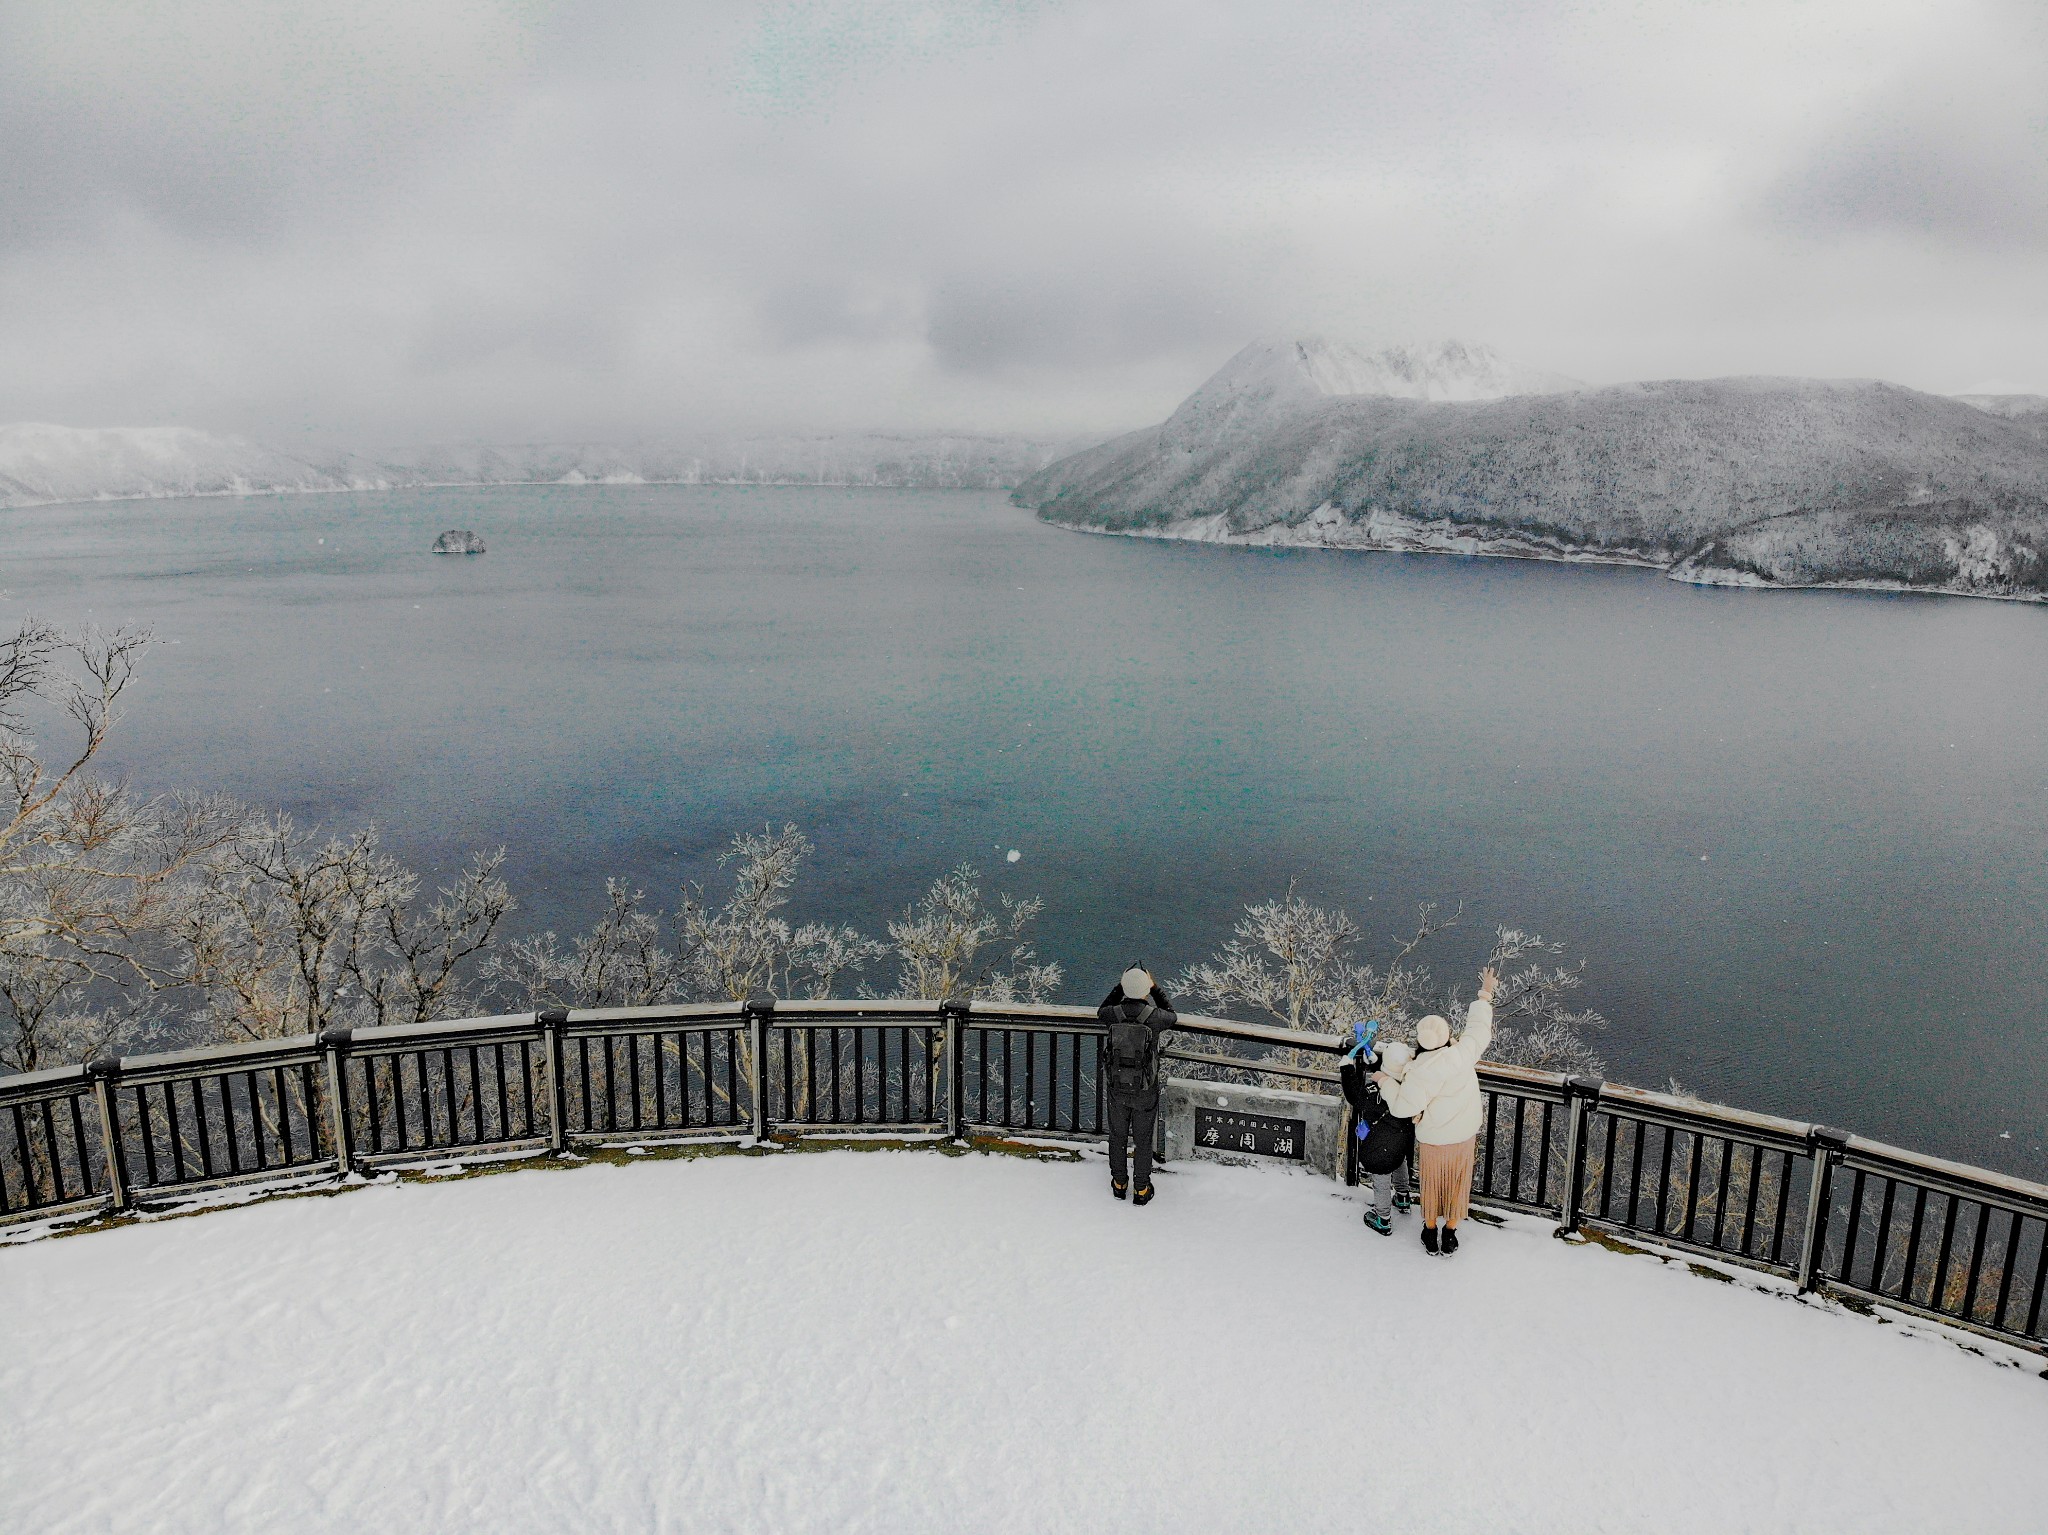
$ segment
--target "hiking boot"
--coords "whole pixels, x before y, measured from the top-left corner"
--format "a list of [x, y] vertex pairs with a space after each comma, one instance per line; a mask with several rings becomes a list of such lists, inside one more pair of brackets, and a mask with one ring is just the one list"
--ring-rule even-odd
[[1426, 1225], [1421, 1232], [1421, 1242], [1426, 1252], [1430, 1255], [1435, 1256], [1439, 1254], [1439, 1241], [1437, 1228], [1432, 1225]]
[[1446, 1227], [1442, 1233], [1441, 1240], [1441, 1251], [1443, 1255], [1447, 1256], [1457, 1253], [1459, 1246], [1459, 1240], [1455, 1228]]
[[1393, 1208], [1398, 1213], [1406, 1213], [1413, 1209], [1416, 1202], [1412, 1193], [1407, 1191], [1395, 1191], [1393, 1198]]
[[1368, 1210], [1363, 1217], [1364, 1225], [1377, 1234], [1390, 1235], [1393, 1226], [1387, 1215], [1376, 1210]]
[[1136, 1206], [1142, 1206], [1150, 1202], [1155, 1192], [1149, 1183], [1132, 1194], [1132, 1203]]
[[1128, 1187], [1127, 1183], [1111, 1178], [1111, 1189], [1114, 1197], [1119, 1200], [1123, 1200], [1127, 1197]]

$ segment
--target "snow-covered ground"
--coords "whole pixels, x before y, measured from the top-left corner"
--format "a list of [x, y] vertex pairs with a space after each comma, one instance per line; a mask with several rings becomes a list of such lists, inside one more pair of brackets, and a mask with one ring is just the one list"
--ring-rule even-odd
[[1028, 1532], [1293, 1530], [2040, 1531], [2048, 1517], [2048, 1380], [1935, 1333], [1698, 1277], [1681, 1264], [1557, 1242], [1538, 1221], [1473, 1227], [1455, 1260], [1428, 1260], [1407, 1217], [1390, 1241], [1363, 1230], [1354, 1196], [1305, 1174], [1180, 1163], [1161, 1176], [1159, 1201], [1142, 1210], [1109, 1199], [1102, 1166], [880, 1150], [661, 1161], [372, 1188], [0, 1249], [0, 1522], [9, 1530]]

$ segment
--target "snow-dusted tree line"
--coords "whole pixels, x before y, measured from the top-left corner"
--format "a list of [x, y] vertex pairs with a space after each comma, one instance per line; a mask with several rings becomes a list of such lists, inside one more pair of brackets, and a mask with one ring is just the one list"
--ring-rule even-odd
[[[30, 619], [0, 649], [0, 1070], [19, 1072], [78, 1061], [100, 1051], [198, 1037], [238, 1041], [543, 1006], [639, 1006], [669, 1001], [886, 995], [1044, 1001], [1059, 991], [1065, 973], [1035, 948], [1042, 900], [988, 899], [971, 865], [944, 872], [876, 936], [834, 920], [795, 922], [787, 914], [811, 845], [794, 825], [738, 833], [719, 860], [730, 888], [686, 888], [668, 911], [628, 884], [608, 880], [599, 919], [583, 934], [508, 935], [515, 902], [501, 851], [477, 854], [448, 885], [432, 889], [381, 846], [373, 827], [336, 835], [212, 795], [140, 796], [92, 771], [149, 639], [142, 631], [66, 635]], [[1294, 892], [1248, 907], [1221, 951], [1177, 977], [1176, 994], [1219, 1011], [1330, 1033], [1369, 1017], [1400, 1035], [1422, 1014], [1459, 1005], [1418, 958], [1426, 945], [1456, 920], [1425, 907], [1416, 928], [1377, 966], [1361, 953], [1364, 934], [1347, 912], [1312, 906]], [[1587, 1038], [1603, 1020], [1569, 1005], [1581, 971], [1549, 963], [1561, 950], [1530, 933], [1498, 929], [1490, 962], [1502, 972], [1496, 1057], [1556, 1068], [1598, 1067]]]

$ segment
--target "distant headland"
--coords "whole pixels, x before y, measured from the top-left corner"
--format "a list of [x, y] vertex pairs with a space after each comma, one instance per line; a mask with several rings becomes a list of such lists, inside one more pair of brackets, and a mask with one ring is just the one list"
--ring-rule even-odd
[[1457, 343], [1370, 353], [1337, 342], [1307, 340], [1247, 346], [1161, 423], [1065, 458], [1025, 481], [1013, 498], [1052, 523], [1093, 532], [1258, 545], [1432, 552], [1652, 566], [1683, 580], [1712, 585], [1860, 587], [2048, 600], [2048, 396], [1937, 396], [1877, 381], [1755, 378], [1645, 382], [1598, 388], [1510, 366], [1488, 348]]

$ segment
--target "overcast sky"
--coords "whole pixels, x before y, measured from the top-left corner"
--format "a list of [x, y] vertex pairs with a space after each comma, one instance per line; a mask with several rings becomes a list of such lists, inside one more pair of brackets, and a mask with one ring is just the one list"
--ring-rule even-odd
[[1753, 372], [1883, 377], [1926, 389], [2048, 392], [2048, 5], [2041, 0], [1812, 0], [1457, 3], [1453, 0], [1177, 0], [546, 4], [542, 0], [0, 1], [0, 420], [197, 425], [292, 445], [676, 436], [713, 429], [886, 427], [1092, 432], [1152, 422], [1251, 337], [1322, 333], [1373, 343], [1452, 336], [1492, 343], [1513, 361], [1598, 381]]

